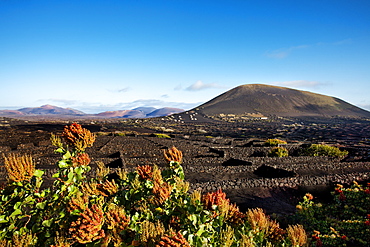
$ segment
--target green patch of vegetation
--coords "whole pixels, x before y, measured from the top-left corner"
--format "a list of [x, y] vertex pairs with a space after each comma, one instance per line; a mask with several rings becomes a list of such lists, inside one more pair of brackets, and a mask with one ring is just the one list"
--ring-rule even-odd
[[310, 146], [306, 148], [301, 151], [301, 155], [314, 156], [322, 156], [337, 157], [342, 158], [348, 155], [348, 151], [344, 150], [342, 152], [339, 148], [332, 146], [320, 144], [311, 144]]
[[154, 133], [153, 136], [160, 138], [171, 138], [171, 136], [167, 135], [168, 134], [158, 133]]
[[271, 149], [268, 154], [269, 157], [287, 157], [289, 156], [289, 152], [286, 148], [280, 147], [275, 147]]
[[111, 135], [111, 132], [96, 132], [95, 134], [98, 136], [106, 136]]
[[370, 245], [370, 216], [369, 212], [370, 206], [370, 183], [365, 186], [361, 186], [355, 181], [352, 186], [348, 188], [338, 184], [335, 190], [332, 194], [334, 199], [332, 203], [325, 204], [314, 202], [314, 197], [310, 194], [306, 194], [301, 202], [297, 206], [297, 212], [293, 218], [295, 223], [303, 223], [305, 228], [312, 237], [312, 241], [310, 246], [328, 246], [332, 247], [343, 246], [351, 246], [364, 247]]
[[124, 132], [115, 132], [111, 134], [114, 136], [126, 136], [126, 133]]
[[58, 136], [52, 136], [52, 143], [57, 147], [56, 152], [63, 156], [58, 163], [58, 172], [52, 176], [56, 179], [51, 187], [41, 188], [44, 172], [36, 169], [30, 156], [20, 157], [6, 156], [4, 165], [7, 172], [8, 183], [3, 185], [0, 190], [0, 246], [7, 246], [144, 246], [302, 246], [306, 242], [298, 242], [297, 236], [306, 241], [306, 233], [301, 225], [292, 226], [285, 232], [278, 223], [265, 215], [262, 209], [250, 209], [244, 214], [226, 198], [226, 194], [220, 190], [202, 195], [201, 191], [188, 192], [189, 183], [184, 180], [184, 172], [181, 165], [182, 153], [175, 148], [168, 149], [164, 155], [169, 164], [167, 168], [162, 170], [156, 166], [142, 165], [131, 173], [121, 169], [117, 171], [118, 178], [114, 180], [107, 180], [110, 170], [99, 162], [94, 178], [87, 178], [86, 174], [90, 171], [89, 157], [85, 151], [95, 141], [95, 136], [79, 125], [75, 124], [63, 131], [64, 142]]
[[[52, 177], [56, 179], [50, 187], [42, 186], [44, 179], [44, 171], [36, 169], [31, 156], [16, 156], [12, 154], [4, 156], [4, 166], [8, 183], [0, 185], [0, 246], [63, 246], [67, 247], [88, 246], [127, 247], [140, 246], [144, 247], [153, 246], [210, 246], [214, 247], [271, 246], [283, 247], [294, 246], [369, 246], [370, 206], [370, 186], [362, 187], [356, 183], [350, 188], [345, 189], [340, 184], [333, 193], [334, 203], [325, 205], [313, 202], [313, 197], [308, 193], [297, 207], [298, 213], [290, 219], [292, 224], [285, 229], [281, 228], [278, 222], [273, 220], [258, 208], [240, 212], [238, 207], [227, 199], [226, 194], [220, 190], [203, 194], [197, 190], [189, 193], [189, 183], [185, 181], [184, 171], [181, 165], [182, 153], [174, 147], [165, 151], [164, 156], [168, 163], [166, 168], [161, 169], [157, 166], [143, 165], [130, 173], [123, 169], [116, 170], [117, 179], [107, 179], [112, 172], [100, 162], [92, 178], [86, 177], [91, 169], [89, 156], [85, 150], [93, 145], [96, 136], [76, 123], [70, 126], [66, 126], [62, 134], [63, 139], [52, 135], [51, 142], [56, 148], [55, 152], [61, 155], [61, 159], [57, 162], [57, 171]], [[308, 236], [313, 236], [311, 241]]]
[[279, 139], [269, 139], [265, 141], [264, 144], [266, 146], [278, 146], [280, 144], [287, 144], [287, 142]]

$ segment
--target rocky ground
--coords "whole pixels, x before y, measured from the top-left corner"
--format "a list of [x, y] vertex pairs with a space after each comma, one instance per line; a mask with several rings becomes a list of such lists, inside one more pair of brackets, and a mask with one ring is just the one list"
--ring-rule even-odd
[[[199, 189], [205, 192], [223, 189], [231, 200], [237, 203], [242, 210], [252, 207], [263, 207], [267, 213], [288, 214], [294, 212], [296, 204], [305, 192], [310, 192], [320, 199], [327, 199], [330, 191], [335, 183], [350, 183], [355, 180], [360, 181], [368, 181], [370, 176], [369, 142], [370, 130], [367, 120], [336, 119], [329, 121], [296, 119], [273, 121], [252, 121], [240, 123], [232, 123], [212, 121], [194, 122], [180, 122], [173, 118], [158, 119], [94, 122], [83, 122], [82, 125], [98, 135], [93, 147], [88, 150], [94, 168], [98, 160], [111, 168], [122, 167], [132, 171], [137, 165], [154, 164], [163, 167], [167, 165], [163, 157], [163, 150], [175, 146], [182, 151], [184, 156], [183, 163], [186, 179], [190, 182], [192, 190]], [[42, 122], [31, 122], [2, 118], [0, 122], [0, 153], [32, 154], [38, 168], [47, 170], [46, 175], [51, 182], [51, 176], [56, 170], [54, 163], [60, 158], [53, 152], [54, 148], [49, 141], [50, 133], [61, 133], [68, 121]], [[349, 156], [342, 160], [326, 157], [317, 157], [297, 156], [298, 150], [307, 143], [325, 143], [334, 144], [349, 151]], [[263, 140], [277, 137], [288, 141], [289, 157], [279, 158], [266, 157], [270, 148], [260, 145]], [[172, 138], [159, 138], [155, 133], [167, 134]], [[4, 162], [0, 155], [0, 165]], [[0, 179], [5, 179], [3, 174]]]

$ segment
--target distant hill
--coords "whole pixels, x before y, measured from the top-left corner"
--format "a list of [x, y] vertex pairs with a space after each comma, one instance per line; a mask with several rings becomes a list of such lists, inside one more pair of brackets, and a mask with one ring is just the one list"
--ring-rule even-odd
[[268, 117], [272, 116], [291, 117], [363, 117], [370, 118], [370, 112], [355, 106], [337, 98], [305, 91], [282, 87], [259, 84], [248, 84], [236, 87], [193, 109], [186, 112], [182, 109], [167, 107], [157, 109], [153, 107], [140, 107], [130, 110], [107, 111], [96, 114], [86, 114], [80, 111], [69, 108], [65, 108], [49, 105], [44, 105], [40, 107], [26, 108], [15, 110], [0, 110], [0, 116], [7, 117], [23, 117], [32, 116], [74, 118], [72, 117], [91, 118], [150, 118], [166, 116], [174, 114], [181, 116], [180, 121], [210, 121], [209, 116], [224, 114], [244, 115], [254, 117]]
[[144, 118], [147, 116], [142, 111], [134, 110], [122, 110], [118, 111], [108, 111], [96, 114], [94, 114], [94, 116], [108, 118]]
[[158, 109], [154, 108], [155, 107], [138, 107], [131, 110], [133, 110], [141, 111], [142, 112], [146, 115]]
[[79, 116], [84, 115], [86, 114], [82, 112], [74, 109], [69, 108], [65, 108], [49, 105], [44, 105], [40, 107], [35, 107], [23, 108], [16, 110], [10, 112], [9, 110], [5, 110], [1, 111], [0, 112], [1, 115], [5, 115], [9, 113], [11, 113], [15, 115], [75, 115]]
[[25, 115], [24, 113], [17, 110], [0, 110], [0, 116], [6, 116], [10, 117], [15, 116], [13, 117]]
[[148, 114], [147, 113], [147, 117], [157, 117], [166, 116], [177, 113], [184, 112], [184, 110], [183, 109], [175, 108], [166, 107], [158, 109], [157, 109]]
[[167, 116], [175, 113], [179, 113], [184, 111], [183, 109], [166, 107], [158, 109], [155, 108], [151, 109], [151, 107], [142, 107], [138, 108], [133, 109], [135, 110], [112, 111], [103, 112], [98, 114], [94, 115], [99, 117], [120, 118], [147, 118], [156, 117]]
[[96, 114], [86, 114], [80, 111], [73, 109], [69, 108], [65, 108], [49, 105], [44, 105], [40, 107], [31, 107], [23, 108], [16, 110], [0, 110], [0, 116], [7, 117], [34, 117], [40, 116], [48, 118], [52, 117], [71, 118], [75, 117], [88, 118], [139, 118], [156, 117], [167, 116], [171, 114], [176, 113], [183, 112], [183, 109], [173, 108], [168, 107], [157, 109], [153, 107], [140, 107], [133, 110], [125, 110], [109, 111], [103, 112]]
[[350, 104], [340, 99], [310, 92], [281, 87], [259, 84], [248, 84], [234, 88], [203, 104], [196, 108], [204, 114], [210, 116], [220, 114], [257, 114], [267, 116], [278, 116], [293, 117], [314, 116], [329, 117], [333, 116], [354, 117], [370, 117], [370, 112]]

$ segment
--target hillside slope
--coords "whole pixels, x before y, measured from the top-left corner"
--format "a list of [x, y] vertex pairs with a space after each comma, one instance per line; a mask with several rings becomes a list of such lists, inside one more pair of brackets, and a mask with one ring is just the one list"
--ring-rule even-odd
[[340, 99], [310, 92], [281, 87], [259, 84], [248, 84], [234, 88], [203, 104], [198, 107], [204, 115], [231, 114], [250, 114], [259, 113], [265, 116], [284, 116], [288, 117], [317, 116], [328, 117], [332, 116], [355, 117], [370, 117], [370, 112], [350, 104]]
[[32, 107], [22, 108], [18, 110], [20, 112], [24, 114], [46, 115], [50, 114], [57, 115], [82, 115], [86, 114], [82, 112], [74, 109], [69, 108], [65, 108], [49, 105], [44, 105], [40, 107]]

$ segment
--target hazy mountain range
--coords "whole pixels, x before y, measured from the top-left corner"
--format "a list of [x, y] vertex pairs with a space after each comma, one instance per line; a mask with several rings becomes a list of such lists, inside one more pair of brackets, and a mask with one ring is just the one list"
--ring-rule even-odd
[[158, 117], [170, 115], [176, 113], [183, 112], [183, 109], [166, 107], [164, 108], [157, 109], [153, 107], [141, 107], [130, 110], [125, 110], [109, 111], [103, 112], [96, 114], [86, 114], [81, 111], [69, 108], [64, 108], [56, 106], [50, 105], [44, 105], [40, 107], [31, 107], [23, 108], [16, 110], [0, 110], [0, 116], [9, 117], [34, 116], [41, 116], [45, 117], [49, 116], [72, 117], [85, 117], [108, 118], [139, 118]]
[[96, 114], [86, 114], [80, 111], [69, 108], [65, 108], [49, 105], [44, 105], [40, 107], [27, 108], [23, 108], [16, 110], [0, 110], [0, 116], [11, 117], [32, 116], [49, 117], [47, 116], [62, 117], [72, 117], [113, 118], [139, 118], [160, 117], [175, 114], [182, 114], [191, 121], [194, 119], [205, 119], [204, 117], [222, 114], [253, 115], [267, 116], [300, 117], [314, 116], [327, 117], [339, 116], [342, 117], [363, 117], [370, 118], [370, 112], [355, 106], [337, 98], [305, 91], [297, 90], [289, 88], [258, 84], [247, 84], [232, 89], [197, 107], [187, 112], [197, 112], [197, 118], [191, 118], [185, 113], [183, 109], [166, 107], [158, 109], [151, 107], [140, 107], [130, 110], [107, 111]]

